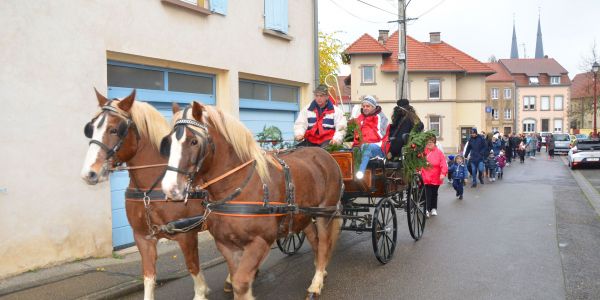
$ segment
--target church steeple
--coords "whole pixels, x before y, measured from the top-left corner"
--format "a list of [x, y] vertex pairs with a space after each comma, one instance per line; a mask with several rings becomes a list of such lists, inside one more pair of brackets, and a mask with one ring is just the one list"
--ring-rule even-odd
[[536, 42], [535, 57], [536, 59], [540, 58], [544, 58], [544, 54], [542, 38], [541, 26], [540, 19], [541, 21], [541, 16], [539, 16], [538, 19], [537, 38]]
[[519, 58], [517, 42], [516, 34], [515, 23], [513, 19], [513, 32], [512, 36], [511, 53], [510, 58], [513, 59], [517, 59]]

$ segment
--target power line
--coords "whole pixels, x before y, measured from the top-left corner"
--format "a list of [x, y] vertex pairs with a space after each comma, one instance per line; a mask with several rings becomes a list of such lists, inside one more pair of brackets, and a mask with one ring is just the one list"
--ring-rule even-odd
[[[442, 0], [435, 5], [417, 17], [417, 19], [418, 19], [427, 14], [439, 6], [444, 2], [446, 1], [444, 0]], [[409, 2], [410, 4], [410, 1]]]
[[356, 15], [351, 12], [344, 7], [340, 5], [336, 2], [334, 0], [330, 0], [332, 3], [340, 9], [344, 11], [348, 14], [356, 18], [365, 22], [376, 24], [382, 24], [386, 22], [377, 22], [364, 19], [363, 18]]
[[366, 2], [362, 0], [356, 0], [359, 2], [374, 8], [387, 13], [397, 16], [397, 13], [391, 12], [382, 8], [376, 6], [372, 4]]

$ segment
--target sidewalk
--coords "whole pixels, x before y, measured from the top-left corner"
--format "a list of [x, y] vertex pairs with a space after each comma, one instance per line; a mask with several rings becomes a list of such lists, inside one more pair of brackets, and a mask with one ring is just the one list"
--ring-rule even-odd
[[[141, 258], [135, 246], [114, 253], [112, 258], [87, 259], [75, 262], [68, 263], [36, 271], [29, 272], [9, 278], [0, 281], [0, 299], [114, 299], [134, 292], [143, 290], [143, 279], [141, 275]], [[175, 241], [162, 240], [158, 243], [157, 280], [158, 284], [189, 276], [182, 253]], [[214, 244], [212, 237], [208, 232], [201, 232], [199, 236], [200, 261], [202, 269], [208, 268], [224, 261]]]

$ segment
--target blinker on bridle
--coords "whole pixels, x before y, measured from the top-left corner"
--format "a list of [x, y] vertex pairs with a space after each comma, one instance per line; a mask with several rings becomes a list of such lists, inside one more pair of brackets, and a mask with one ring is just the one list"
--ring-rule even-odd
[[[113, 100], [110, 100], [107, 104], [101, 107], [101, 113], [99, 114], [86, 124], [84, 128], [84, 133], [86, 137], [91, 139], [89, 144], [96, 144], [106, 152], [106, 160], [110, 159], [113, 156], [118, 152], [124, 141], [132, 124], [135, 125], [132, 120], [130, 116], [124, 112], [110, 105]], [[93, 135], [94, 127], [94, 123], [96, 119], [101, 118], [98, 124], [97, 128], [101, 127], [106, 120], [107, 115], [113, 113], [125, 120], [120, 123], [117, 129], [117, 135], [119, 138], [119, 140], [112, 148], [98, 140], [92, 139]]]

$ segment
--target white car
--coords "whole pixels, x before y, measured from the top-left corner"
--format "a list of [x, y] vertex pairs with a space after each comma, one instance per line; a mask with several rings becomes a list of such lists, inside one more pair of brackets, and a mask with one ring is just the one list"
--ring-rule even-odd
[[568, 163], [571, 169], [585, 165], [600, 165], [600, 140], [596, 139], [589, 139], [581, 140], [577, 139], [573, 147], [569, 150], [567, 160], [568, 158]]

